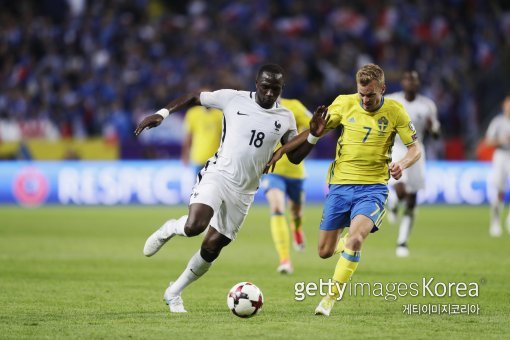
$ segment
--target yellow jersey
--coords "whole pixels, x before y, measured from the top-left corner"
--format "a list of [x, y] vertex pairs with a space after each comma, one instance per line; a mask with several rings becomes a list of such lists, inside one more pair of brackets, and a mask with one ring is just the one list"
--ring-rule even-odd
[[[299, 100], [295, 99], [285, 99], [281, 98], [280, 102], [282, 106], [288, 109], [293, 113], [295, 118], [298, 131], [299, 132], [309, 128], [309, 123], [311, 116], [310, 112], [307, 109]], [[299, 164], [294, 164], [289, 161], [286, 153], [276, 164], [275, 168], [273, 173], [286, 177], [297, 179], [303, 179], [305, 176], [305, 172], [304, 161]], [[280, 144], [276, 147], [278, 148], [281, 146]]]
[[217, 109], [208, 109], [202, 106], [195, 106], [189, 109], [188, 109], [185, 115], [184, 125], [186, 132], [191, 134], [192, 138], [192, 143], [190, 153], [190, 160], [194, 163], [198, 165], [204, 164], [217, 150], [219, 146], [221, 137], [223, 113]]
[[373, 112], [368, 112], [362, 108], [359, 94], [339, 95], [328, 108], [330, 119], [326, 129], [332, 129], [342, 125], [342, 131], [337, 143], [336, 152], [336, 157], [329, 169], [328, 180], [330, 184], [386, 184], [390, 176], [388, 166], [391, 161], [391, 150], [397, 133], [406, 146], [415, 143], [417, 139], [415, 129], [404, 107], [397, 101], [383, 97], [381, 107]]

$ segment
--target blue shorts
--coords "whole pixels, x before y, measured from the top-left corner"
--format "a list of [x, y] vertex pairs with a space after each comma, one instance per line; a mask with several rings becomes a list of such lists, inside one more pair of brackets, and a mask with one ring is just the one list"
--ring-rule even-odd
[[382, 184], [366, 185], [352, 185], [332, 184], [324, 205], [323, 213], [320, 228], [322, 230], [334, 230], [345, 227], [349, 227], [352, 219], [358, 215], [363, 215], [371, 219], [374, 223], [374, 227], [371, 232], [377, 231], [385, 214], [385, 206], [388, 195], [388, 190], [387, 186]]
[[285, 193], [294, 203], [301, 204], [304, 200], [304, 195], [303, 188], [304, 180], [285, 177], [280, 175], [272, 174], [267, 174], [262, 177], [261, 186], [265, 193], [271, 189], [278, 189]]

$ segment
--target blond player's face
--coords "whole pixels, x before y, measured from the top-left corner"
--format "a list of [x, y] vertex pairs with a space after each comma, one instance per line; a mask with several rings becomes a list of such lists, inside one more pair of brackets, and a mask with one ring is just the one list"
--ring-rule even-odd
[[365, 86], [358, 83], [357, 87], [363, 109], [367, 111], [374, 111], [378, 109], [380, 105], [385, 89], [385, 85], [379, 86], [376, 80], [372, 80], [370, 83]]

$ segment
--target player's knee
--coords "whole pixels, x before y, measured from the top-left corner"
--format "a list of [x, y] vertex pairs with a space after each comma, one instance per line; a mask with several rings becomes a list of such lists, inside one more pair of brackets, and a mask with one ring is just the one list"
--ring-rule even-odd
[[272, 207], [271, 210], [271, 214], [274, 215], [278, 216], [283, 215], [284, 215], [284, 209], [283, 209], [280, 207]]
[[403, 200], [405, 198], [406, 194], [405, 188], [404, 187], [400, 185], [396, 185], [395, 187], [395, 191], [398, 199], [401, 200]]
[[319, 245], [318, 252], [319, 256], [324, 259], [330, 258], [333, 255], [334, 251], [332, 248], [324, 245], [323, 246]]
[[356, 251], [359, 251], [361, 248], [364, 241], [364, 239], [362, 235], [360, 234], [352, 234], [354, 235], [349, 235], [346, 241], [346, 248]]
[[196, 236], [202, 233], [208, 226], [210, 221], [207, 219], [202, 218], [193, 216], [189, 216], [185, 224], [184, 230], [187, 236], [192, 237], [192, 236]]
[[220, 250], [214, 249], [214, 247], [212, 248], [206, 245], [202, 245], [200, 252], [201, 257], [207, 262], [212, 262], [219, 256]]

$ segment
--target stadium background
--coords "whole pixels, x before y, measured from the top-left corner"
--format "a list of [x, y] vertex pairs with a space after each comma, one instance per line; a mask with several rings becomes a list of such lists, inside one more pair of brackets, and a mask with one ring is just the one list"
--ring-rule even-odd
[[[408, 263], [393, 260], [394, 230], [377, 237], [367, 246], [366, 261], [356, 276], [363, 280], [413, 280], [419, 275], [436, 275], [444, 280], [489, 281], [480, 300], [485, 316], [475, 319], [462, 316], [452, 321], [437, 318], [403, 321], [400, 309], [375, 302], [362, 302], [362, 313], [357, 300], [346, 304], [348, 334], [373, 337], [446, 336], [507, 336], [508, 296], [508, 236], [495, 240], [488, 236], [489, 210], [486, 204], [492, 194], [490, 168], [491, 149], [485, 146], [482, 139], [490, 119], [500, 112], [501, 99], [510, 92], [510, 6], [507, 1], [458, 0], [436, 1], [341, 1], [337, 0], [315, 1], [268, 0], [252, 1], [176, 1], [136, 0], [101, 1], [67, 0], [0, 1], [0, 227], [2, 334], [7, 337], [150, 337], [151, 326], [158, 330], [155, 337], [166, 337], [169, 323], [180, 337], [199, 336], [205, 318], [231, 324], [222, 302], [224, 291], [236, 281], [253, 280], [261, 285], [268, 299], [266, 315], [239, 328], [210, 328], [211, 336], [255, 335], [328, 337], [337, 325], [307, 318], [316, 300], [305, 308], [293, 302], [288, 290], [294, 280], [314, 280], [330, 272], [331, 263], [316, 260], [313, 228], [320, 215], [321, 205], [311, 205], [305, 210], [310, 246], [305, 258], [296, 259], [296, 276], [290, 280], [275, 276], [265, 205], [256, 206], [235, 246], [228, 250], [215, 271], [191, 289], [196, 293], [187, 300], [197, 313], [188, 320], [191, 330], [177, 320], [170, 320], [158, 300], [162, 280], [177, 274], [185, 262], [163, 257], [148, 264], [139, 260], [142, 241], [160, 221], [183, 211], [192, 178], [178, 161], [183, 135], [183, 112], [170, 116], [160, 128], [147, 131], [136, 140], [132, 132], [139, 121], [177, 96], [201, 88], [254, 89], [254, 75], [260, 63], [273, 62], [283, 65], [288, 75], [284, 96], [299, 99], [311, 110], [321, 104], [329, 104], [338, 94], [355, 92], [354, 73], [359, 66], [372, 61], [385, 69], [388, 92], [398, 91], [401, 71], [414, 67], [422, 77], [422, 93], [436, 101], [443, 134], [439, 140], [426, 140], [429, 168], [426, 191], [420, 193], [421, 202], [439, 204], [420, 208], [413, 244], [415, 251]], [[324, 193], [325, 167], [334, 154], [336, 138], [333, 134], [324, 138], [308, 160], [307, 200], [320, 204]], [[172, 205], [176, 207], [129, 207], [72, 208], [59, 205], [125, 205]], [[199, 244], [192, 249], [178, 242], [176, 248], [186, 259]], [[315, 332], [300, 330], [297, 320], [315, 325]], [[368, 315], [374, 321], [361, 330], [355, 327]], [[239, 258], [252, 264], [246, 268], [235, 266]], [[432, 321], [441, 329], [440, 333], [428, 327]], [[466, 206], [445, 207], [441, 204], [470, 204]], [[58, 206], [25, 209], [46, 204]], [[384, 323], [396, 329], [380, 329]], [[259, 192], [257, 202], [264, 202]]]

